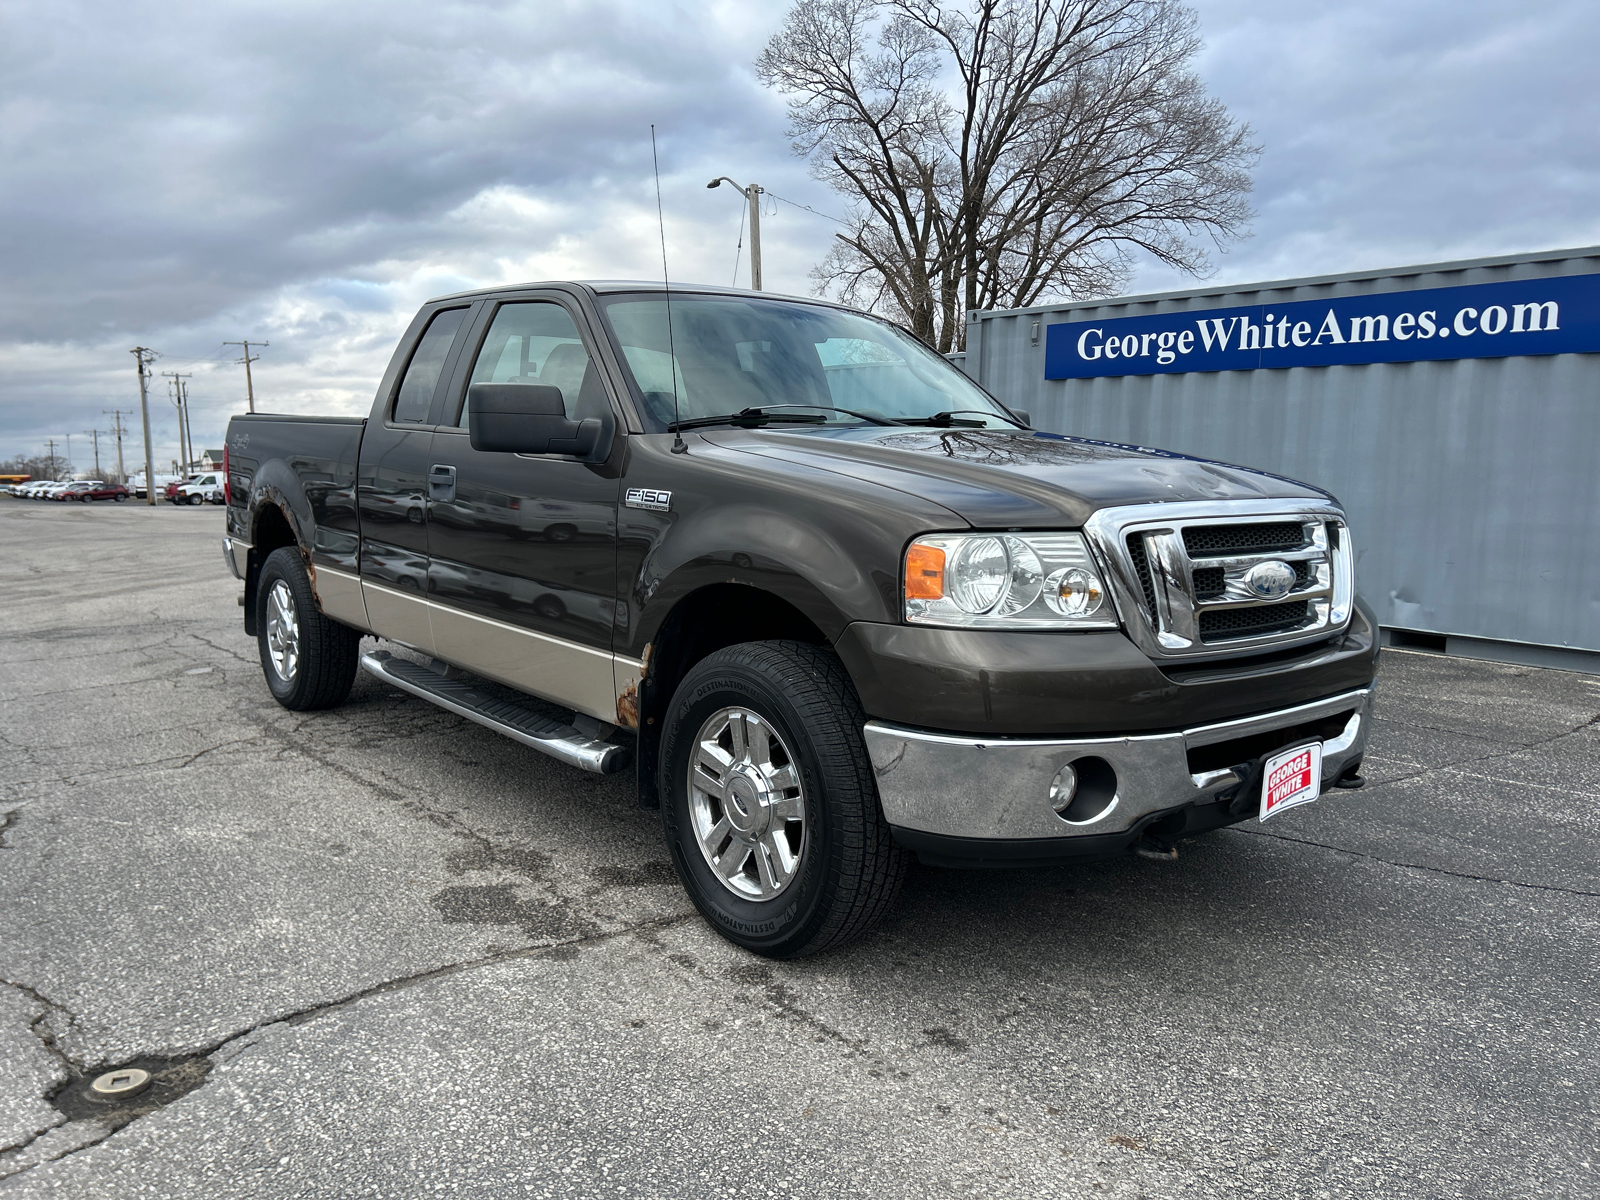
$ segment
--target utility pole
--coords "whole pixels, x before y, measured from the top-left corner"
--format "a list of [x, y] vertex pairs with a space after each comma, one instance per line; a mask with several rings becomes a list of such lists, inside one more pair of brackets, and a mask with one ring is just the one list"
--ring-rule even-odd
[[189, 461], [185, 468], [185, 473], [193, 469], [194, 459], [194, 445], [189, 416], [189, 400], [187, 383], [181, 384], [182, 397], [181, 418], [185, 443], [188, 447]]
[[709, 190], [719, 187], [721, 182], [726, 181], [745, 195], [748, 203], [751, 238], [751, 289], [762, 290], [762, 271], [760, 237], [760, 205], [759, 198], [765, 190], [756, 184], [743, 187], [730, 178], [722, 175], [706, 185]]
[[126, 484], [127, 477], [124, 467], [122, 439], [125, 430], [125, 426], [122, 420], [122, 410], [103, 410], [103, 414], [114, 414], [114, 430], [116, 438], [117, 454], [117, 465], [119, 482]]
[[97, 478], [101, 476], [101, 471], [98, 450], [98, 434], [100, 431], [96, 429], [81, 431], [83, 432], [90, 433], [93, 439], [94, 473]]
[[72, 458], [70, 448], [70, 434], [65, 435], [66, 453], [65, 459], [67, 470], [70, 474], [72, 467]]
[[49, 469], [52, 477], [58, 476], [59, 472], [56, 463], [56, 457], [54, 449], [55, 443], [55, 439], [47, 439]]
[[136, 347], [130, 351], [136, 355], [143, 426], [147, 504], [153, 508], [156, 504], [156, 486], [154, 481], [152, 441], [148, 409], [147, 384], [150, 363], [154, 362], [155, 352], [145, 347]]
[[[248, 412], [254, 413], [253, 387], [250, 364], [260, 358], [259, 354], [253, 357], [249, 353], [252, 343], [248, 340], [235, 342], [229, 341], [223, 345], [240, 345], [243, 349], [243, 356], [241, 360], [235, 360], [243, 363], [246, 370]], [[261, 347], [265, 347], [271, 344], [266, 341], [261, 341], [254, 344]]]
[[183, 462], [181, 474], [187, 474], [192, 458], [191, 450], [187, 438], [184, 418], [185, 396], [182, 381], [193, 373], [162, 372], [163, 376], [170, 379], [169, 388], [172, 392], [172, 402], [177, 410], [179, 426], [180, 453]]

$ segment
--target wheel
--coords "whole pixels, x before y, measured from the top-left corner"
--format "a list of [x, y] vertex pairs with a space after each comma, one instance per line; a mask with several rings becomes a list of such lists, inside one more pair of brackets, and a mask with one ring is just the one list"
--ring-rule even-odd
[[838, 658], [827, 649], [797, 642], [751, 642], [717, 651], [694, 666], [679, 686], [666, 715], [660, 758], [665, 835], [680, 878], [701, 913], [726, 939], [766, 957], [784, 958], [816, 953], [860, 937], [888, 912], [905, 874], [908, 856], [895, 845], [881, 811], [862, 734], [865, 718], [853, 685]]
[[191, 506], [197, 506], [203, 504], [203, 497], [198, 493], [190, 493], [187, 499], [187, 503]]
[[291, 546], [272, 551], [261, 569], [256, 600], [259, 653], [267, 683], [275, 699], [289, 710], [304, 711], [337, 706], [348, 696], [358, 666], [360, 633], [324, 616], [316, 604], [306, 566], [298, 548]]
[[115, 496], [114, 498], [115, 502], [125, 502], [128, 498], [126, 492]]

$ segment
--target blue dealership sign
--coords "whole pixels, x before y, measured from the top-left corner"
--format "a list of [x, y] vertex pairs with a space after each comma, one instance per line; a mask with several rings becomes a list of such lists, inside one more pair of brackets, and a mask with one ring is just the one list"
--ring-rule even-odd
[[1282, 368], [1411, 361], [1600, 352], [1600, 273], [1218, 309], [1193, 309], [1154, 315], [1065, 322], [1046, 326], [1045, 378], [1049, 379]]

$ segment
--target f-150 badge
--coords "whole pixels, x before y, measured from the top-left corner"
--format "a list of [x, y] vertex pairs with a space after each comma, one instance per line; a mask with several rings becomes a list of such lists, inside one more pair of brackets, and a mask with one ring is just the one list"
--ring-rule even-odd
[[662, 512], [670, 512], [672, 492], [668, 491], [644, 488], [631, 488], [626, 491], [625, 506], [640, 509]]

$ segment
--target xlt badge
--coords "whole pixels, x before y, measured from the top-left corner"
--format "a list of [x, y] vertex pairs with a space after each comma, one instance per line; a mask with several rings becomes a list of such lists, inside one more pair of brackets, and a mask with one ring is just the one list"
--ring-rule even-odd
[[671, 491], [643, 488], [631, 488], [626, 491], [625, 506], [640, 509], [662, 512], [671, 511]]

